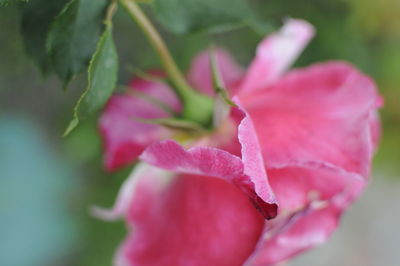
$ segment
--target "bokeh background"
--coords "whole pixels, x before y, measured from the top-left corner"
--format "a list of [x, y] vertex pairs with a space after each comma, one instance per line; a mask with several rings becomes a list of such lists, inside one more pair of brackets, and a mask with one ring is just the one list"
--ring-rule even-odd
[[[72, 109], [86, 83], [86, 75], [78, 76], [67, 91], [63, 91], [59, 82], [53, 77], [43, 78], [26, 55], [19, 31], [19, 14], [16, 6], [0, 7], [0, 266], [64, 265], [101, 266], [110, 265], [114, 250], [124, 237], [125, 230], [123, 222], [107, 223], [89, 216], [89, 208], [93, 205], [111, 206], [121, 184], [130, 171], [129, 167], [115, 174], [108, 174], [103, 171], [101, 153], [102, 147], [96, 127], [96, 118], [86, 120], [69, 137], [61, 138], [62, 133], [71, 117]], [[318, 34], [297, 62], [295, 66], [304, 66], [314, 62], [332, 59], [343, 59], [351, 62], [375, 79], [385, 99], [385, 106], [381, 111], [383, 126], [383, 138], [374, 162], [373, 180], [363, 196], [343, 218], [342, 225], [329, 243], [295, 259], [288, 265], [303, 266], [337, 265], [348, 266], [400, 266], [400, 255], [398, 251], [400, 234], [400, 130], [400, 0], [250, 0], [258, 15], [269, 19], [272, 30], [286, 17], [304, 18], [314, 24]], [[248, 28], [241, 28], [222, 34], [193, 34], [181, 37], [163, 33], [177, 61], [183, 69], [187, 68], [192, 56], [212, 43], [227, 47], [242, 65], [247, 65], [254, 54], [255, 48], [262, 36]], [[116, 17], [115, 36], [121, 63], [119, 83], [123, 84], [129, 80], [135, 68], [145, 69], [159, 65], [157, 59], [141, 33], [120, 9]]]

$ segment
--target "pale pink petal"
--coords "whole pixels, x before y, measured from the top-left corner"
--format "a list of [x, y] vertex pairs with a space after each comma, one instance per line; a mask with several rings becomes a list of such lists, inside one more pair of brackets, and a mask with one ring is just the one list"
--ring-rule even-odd
[[[194, 59], [190, 68], [187, 76], [188, 80], [192, 86], [200, 91], [209, 95], [214, 95], [214, 90], [213, 86], [211, 70], [210, 61], [210, 51], [206, 50], [197, 55]], [[220, 48], [215, 49], [216, 58], [218, 69], [221, 75], [222, 80], [227, 88], [231, 88], [243, 75], [243, 71], [239, 65], [233, 59], [228, 52]]]
[[362, 74], [350, 65], [339, 62], [332, 62], [323, 64], [317, 64], [309, 68], [293, 71], [278, 82], [264, 90], [254, 93], [242, 94], [240, 98], [244, 106], [254, 122], [261, 146], [263, 155], [267, 168], [272, 168], [312, 161], [330, 163], [347, 171], [357, 173], [366, 177], [369, 173], [372, 151], [370, 120], [370, 112], [376, 109], [378, 96], [375, 85], [368, 77]]
[[342, 169], [328, 163], [322, 162], [304, 162], [297, 165], [282, 166], [282, 168], [268, 169], [268, 173], [271, 186], [277, 198], [281, 213], [293, 212], [303, 208], [312, 201], [329, 200], [339, 194], [347, 193], [352, 199], [358, 196], [360, 192], [358, 188], [363, 186], [365, 182], [364, 178], [358, 174], [350, 173]]
[[[156, 177], [160, 180], [160, 176], [163, 176], [165, 180], [168, 180], [168, 175], [161, 169], [148, 165], [144, 163], [139, 163], [134, 169], [130, 175], [125, 181], [122, 186], [120, 190], [114, 205], [111, 209], [108, 209], [96, 206], [91, 209], [92, 215], [101, 219], [109, 221], [116, 220], [127, 216], [130, 207], [134, 196], [134, 191], [135, 191], [139, 181], [144, 182], [142, 179]], [[161, 183], [160, 181], [155, 185], [155, 186]]]
[[262, 88], [279, 78], [291, 65], [297, 58], [303, 50], [314, 34], [314, 29], [312, 25], [305, 21], [296, 19], [288, 19], [280, 31], [269, 36], [268, 36], [259, 44], [255, 58], [251, 64], [240, 87], [243, 90], [250, 91]]
[[141, 79], [134, 79], [130, 85], [135, 87], [122, 94], [112, 96], [108, 102], [100, 118], [99, 125], [100, 132], [103, 140], [105, 150], [104, 159], [104, 163], [107, 170], [111, 171], [131, 163], [138, 157], [145, 147], [154, 141], [162, 139], [168, 136], [168, 131], [160, 126], [142, 122], [134, 119], [147, 119], [164, 118], [172, 115], [162, 108], [147, 100], [137, 96], [134, 91], [136, 91], [164, 102], [167, 105], [173, 110], [179, 110], [179, 104], [177, 98], [165, 84], [157, 82], [152, 82]]
[[377, 149], [381, 135], [381, 123], [380, 118], [377, 111], [376, 110], [372, 110], [374, 111], [371, 111], [369, 120], [370, 130], [370, 134], [372, 142], [373, 149], [374, 151]]
[[113, 260], [113, 266], [130, 266], [131, 264], [129, 260], [125, 255], [128, 251], [129, 253], [129, 248], [132, 244], [131, 245], [132, 242], [131, 237], [128, 237], [118, 248]]
[[[263, 235], [261, 237], [254, 252], [249, 258], [244, 265], [247, 266], [262, 266], [275, 265], [309, 249], [322, 244], [328, 239], [338, 226], [341, 215], [343, 211], [349, 204], [352, 200], [353, 195], [349, 194], [345, 191], [326, 201], [314, 201], [303, 209], [288, 216], [276, 220], [266, 221]], [[359, 186], [354, 189], [358, 192], [361, 191], [364, 185], [363, 183], [359, 183]]]
[[244, 194], [234, 186], [226, 182], [211, 177], [194, 175], [179, 175], [163, 186], [154, 186], [158, 181], [156, 177], [147, 178], [146, 183], [141, 183], [136, 189], [129, 216], [130, 233], [118, 252], [115, 260], [118, 266], [130, 266], [163, 265], [185, 266], [190, 265], [203, 266], [214, 265], [229, 266], [242, 265], [254, 249], [263, 227], [263, 220]]
[[[147, 148], [140, 157], [143, 161], [161, 168], [175, 172], [210, 176], [220, 178], [236, 185], [245, 192], [264, 216], [268, 219], [272, 218], [276, 216], [277, 208], [276, 202], [274, 196], [268, 193], [272, 193], [269, 187], [265, 172], [254, 173], [252, 168], [255, 165], [245, 166], [240, 158], [225, 151], [211, 147], [195, 147], [185, 150], [177, 143], [171, 140], [166, 140], [161, 142], [155, 143]], [[246, 164], [251, 160], [246, 158]], [[252, 177], [246, 174], [254, 174]]]

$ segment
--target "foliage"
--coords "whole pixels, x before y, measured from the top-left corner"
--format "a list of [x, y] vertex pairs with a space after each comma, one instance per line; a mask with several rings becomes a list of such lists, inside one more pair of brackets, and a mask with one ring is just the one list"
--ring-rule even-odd
[[153, 6], [155, 15], [159, 20], [161, 24], [165, 26], [174, 33], [181, 34], [207, 30], [214, 31], [219, 31], [225, 29], [233, 28], [242, 24], [247, 24], [256, 28], [262, 23], [257, 18], [249, 6], [247, 1], [243, 0], [221, 0], [217, 1], [213, 0], [155, 0]]
[[[78, 124], [79, 116], [78, 110], [80, 105], [84, 105], [79, 112], [88, 114], [97, 110], [106, 102], [115, 86], [118, 66], [116, 51], [112, 42], [111, 28], [106, 30], [101, 41], [100, 35], [103, 28], [107, 9], [111, 8], [115, 1], [103, 0], [56, 0], [52, 1], [40, 0], [32, 0], [25, 4], [21, 5], [21, 31], [27, 53], [39, 68], [44, 76], [55, 73], [65, 89], [73, 78], [88, 68], [89, 78], [87, 88], [83, 93], [74, 110], [74, 117], [66, 130], [67, 134]], [[151, 6], [157, 19], [168, 29], [174, 33], [213, 32], [229, 30], [238, 26], [248, 25], [257, 31], [266, 29], [266, 24], [257, 18], [245, 0], [222, 0], [218, 1], [208, 0], [156, 0]], [[105, 53], [109, 53], [110, 60], [105, 60]], [[93, 62], [88, 65], [91, 57]]]
[[21, 8], [22, 17], [21, 24], [21, 31], [27, 53], [38, 66], [44, 75], [48, 74], [51, 70], [51, 66], [50, 59], [47, 54], [46, 45], [47, 34], [51, 24], [67, 2], [67, 0], [55, 0], [51, 1], [43, 0], [32, 0]]
[[62, 82], [65, 88], [71, 79], [77, 74], [81, 72], [87, 65], [94, 51], [103, 27], [102, 23], [107, 3], [107, 0], [73, 0], [67, 4], [51, 26], [48, 34], [47, 43], [48, 55], [51, 61], [53, 67]]
[[20, 2], [27, 2], [30, 0], [0, 0], [0, 6], [2, 5], [6, 6], [12, 4]]
[[112, 25], [108, 24], [98, 44], [96, 51], [91, 60], [88, 70], [88, 86], [82, 95], [74, 109], [74, 116], [65, 133], [67, 134], [78, 125], [80, 113], [84, 116], [98, 110], [99, 108], [103, 106], [110, 96], [116, 85], [118, 72], [118, 61], [116, 49], [112, 37]]

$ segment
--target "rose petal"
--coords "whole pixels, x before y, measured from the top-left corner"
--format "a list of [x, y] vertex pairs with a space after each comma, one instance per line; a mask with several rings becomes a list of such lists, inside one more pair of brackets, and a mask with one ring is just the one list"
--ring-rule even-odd
[[[235, 184], [243, 190], [249, 197], [257, 209], [262, 213], [265, 218], [270, 219], [275, 217], [277, 213], [277, 206], [275, 197], [270, 187], [256, 133], [251, 119], [242, 108], [239, 98], [233, 98], [238, 107], [232, 109], [231, 116], [232, 122], [238, 124], [237, 129], [238, 143], [234, 141], [230, 141], [229, 150], [236, 150], [235, 146], [241, 145], [240, 158], [230, 153], [220, 149], [209, 147], [195, 147], [186, 151], [179, 145], [175, 142], [169, 140], [153, 144], [141, 154], [141, 159], [149, 163], [168, 170], [183, 173], [199, 174], [218, 177]], [[211, 137], [211, 140], [197, 141], [197, 145], [207, 145], [207, 141], [211, 143], [216, 137]], [[221, 145], [225, 148], [228, 145]]]
[[[189, 70], [187, 77], [191, 85], [195, 88], [206, 94], [210, 95], [214, 95], [214, 92], [209, 55], [210, 51], [207, 50], [202, 52], [195, 57]], [[230, 55], [228, 52], [220, 48], [215, 49], [216, 59], [219, 71], [222, 79], [224, 83], [227, 88], [231, 88], [233, 84], [239, 81], [243, 74], [243, 70], [241, 68]]]
[[263, 215], [270, 218], [276, 217], [277, 212], [277, 208], [275, 196], [270, 186], [264, 164], [264, 160], [261, 153], [261, 149], [255, 128], [251, 117], [247, 114], [242, 105], [239, 98], [235, 97], [233, 100], [238, 107], [234, 109], [232, 115], [236, 117], [236, 119], [240, 121], [238, 128], [238, 138], [241, 145], [241, 153], [244, 169], [244, 174], [249, 177], [254, 186], [254, 192], [261, 199], [260, 201], [256, 198], [259, 206], [263, 201], [269, 204], [261, 208], [261, 212], [270, 212]]
[[277, 198], [281, 212], [293, 212], [303, 208], [313, 201], [329, 200], [339, 194], [348, 193], [351, 198], [357, 197], [360, 192], [358, 188], [362, 186], [366, 182], [361, 175], [347, 172], [342, 169], [330, 164], [321, 162], [304, 162], [298, 165], [282, 166], [282, 168], [268, 169], [269, 178], [271, 186]]
[[275, 217], [277, 212], [277, 207], [275, 199], [273, 195], [267, 193], [272, 193], [268, 186], [268, 182], [265, 173], [261, 172], [253, 176], [246, 175], [246, 173], [253, 174], [251, 167], [246, 166], [246, 172], [243, 164], [240, 158], [225, 151], [211, 147], [196, 147], [185, 150], [177, 143], [171, 140], [166, 140], [161, 142], [155, 143], [150, 146], [144, 151], [140, 157], [145, 162], [167, 170], [179, 173], [183, 173], [203, 175], [217, 177], [236, 185], [246, 193], [256, 206], [267, 219]]
[[265, 38], [259, 45], [257, 49], [257, 53], [255, 58], [251, 64], [240, 87], [242, 91], [253, 90], [263, 88], [281, 76], [292, 64], [303, 50], [314, 34], [314, 29], [312, 25], [305, 21], [296, 19], [288, 19], [280, 31]]
[[131, 163], [138, 157], [145, 147], [154, 141], [164, 138], [169, 135], [167, 130], [159, 126], [134, 120], [135, 118], [146, 119], [164, 118], [170, 116], [171, 114], [154, 104], [134, 94], [135, 90], [162, 101], [174, 110], [179, 110], [179, 104], [176, 97], [167, 86], [162, 83], [148, 81], [141, 79], [135, 79], [130, 83], [135, 89], [128, 90], [125, 94], [112, 96], [108, 102], [100, 119], [99, 126], [105, 149], [104, 160], [105, 166], [107, 170], [112, 171]]
[[243, 175], [243, 167], [241, 159], [229, 153], [219, 149], [210, 147], [196, 147], [185, 150], [176, 142], [172, 140], [165, 140], [151, 145], [144, 151], [140, 157], [143, 161], [158, 167], [175, 172], [212, 176], [231, 181]]
[[245, 265], [273, 265], [326, 241], [337, 226], [340, 215], [354, 199], [358, 197], [365, 185], [370, 165], [376, 121], [371, 120], [371, 115], [379, 105], [379, 97], [372, 81], [347, 64], [334, 62], [291, 72], [280, 80], [263, 91], [241, 94], [240, 98], [249, 115], [253, 119], [260, 142], [271, 186], [277, 198], [281, 210], [276, 221], [266, 223], [265, 236], [261, 239], [255, 252]]
[[[128, 211], [132, 203], [134, 196], [134, 191], [136, 191], [138, 186], [143, 187], [148, 187], [146, 181], [156, 178], [159, 179], [157, 183], [152, 186], [155, 188], [163, 183], [169, 181], [171, 174], [167, 173], [161, 169], [154, 167], [144, 163], [139, 163], [134, 169], [130, 175], [125, 181], [122, 186], [120, 190], [114, 205], [111, 209], [104, 208], [95, 206], [91, 210], [92, 215], [101, 219], [108, 221], [116, 220], [124, 217], [128, 215]], [[161, 182], [161, 177], [164, 177], [164, 182]]]
[[[144, 73], [154, 80], [147, 80], [143, 78], [133, 78], [129, 83], [129, 87], [133, 89], [133, 91], [139, 91], [159, 101], [164, 103], [172, 109], [172, 110], [177, 112], [180, 111], [181, 107], [179, 100], [173, 92], [171, 88], [169, 88], [166, 84], [166, 76], [163, 71], [155, 70], [150, 70]], [[159, 79], [159, 81], [156, 80]]]
[[370, 112], [369, 123], [370, 129], [370, 133], [373, 149], [375, 151], [377, 149], [381, 135], [381, 123], [380, 118], [377, 111], [375, 110], [374, 110]]
[[130, 211], [130, 222], [133, 226], [129, 235], [117, 254], [116, 266], [151, 265], [174, 265], [178, 266], [195, 265], [224, 265], [229, 266], [242, 265], [254, 248], [262, 229], [263, 220], [244, 195], [234, 186], [226, 182], [211, 177], [192, 175], [182, 175], [175, 178], [169, 183], [163, 186], [154, 186], [158, 181], [156, 177], [146, 178], [147, 182], [137, 187]]
[[[353, 199], [353, 196], [345, 191], [337, 195], [328, 201], [315, 201], [305, 208], [287, 217], [283, 217], [278, 220], [267, 221], [265, 226], [263, 235], [260, 239], [254, 252], [249, 258], [244, 265], [247, 266], [264, 266], [273, 265], [286, 260], [298, 254], [323, 243], [330, 237], [338, 225], [340, 217], [343, 211]], [[365, 183], [358, 183], [359, 186], [353, 190], [358, 192], [362, 190]]]
[[372, 150], [370, 123], [370, 112], [376, 108], [376, 102], [378, 97], [374, 83], [368, 78], [349, 65], [341, 62], [330, 62], [332, 63], [319, 64], [304, 69], [293, 71], [278, 82], [266, 90], [248, 94], [242, 94], [240, 98], [247, 111], [252, 118], [258, 134], [267, 169], [303, 162], [326, 162], [341, 167], [347, 171], [357, 173], [366, 177], [369, 172]]

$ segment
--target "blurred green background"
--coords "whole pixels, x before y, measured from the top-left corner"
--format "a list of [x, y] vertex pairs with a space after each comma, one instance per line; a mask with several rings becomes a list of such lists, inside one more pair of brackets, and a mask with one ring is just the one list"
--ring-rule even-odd
[[[125, 230], [122, 222], [108, 223], [92, 218], [88, 211], [91, 205], [111, 206], [120, 185], [131, 169], [126, 169], [115, 174], [107, 174], [102, 169], [101, 144], [97, 131], [95, 118], [84, 121], [69, 137], [61, 138], [62, 133], [71, 117], [72, 109], [86, 83], [86, 78], [83, 74], [73, 82], [68, 91], [63, 91], [59, 82], [53, 77], [44, 79], [26, 55], [19, 32], [19, 14], [16, 6], [0, 7], [0, 257], [0, 266], [60, 265], [105, 266], [110, 264], [115, 249], [124, 237]], [[266, 18], [277, 25], [286, 17], [304, 18], [315, 25], [318, 34], [297, 62], [295, 66], [304, 66], [314, 62], [332, 59], [343, 59], [351, 62], [375, 79], [385, 99], [385, 106], [381, 111], [383, 126], [383, 137], [380, 148], [374, 162], [374, 180], [361, 200], [345, 215], [342, 226], [328, 244], [293, 261], [289, 265], [372, 265], [399, 266], [398, 247], [400, 216], [398, 205], [400, 196], [400, 0], [333, 0], [251, 0], [251, 4], [259, 16]], [[185, 37], [172, 35], [162, 31], [177, 61], [183, 69], [187, 68], [193, 55], [211, 43], [216, 43], [227, 48], [243, 65], [247, 65], [253, 56], [257, 43], [263, 37], [248, 28], [241, 28], [222, 34], [193, 34]], [[120, 9], [115, 20], [115, 37], [120, 57], [120, 84], [128, 82], [134, 68], [144, 69], [158, 65], [157, 59], [141, 33]]]

